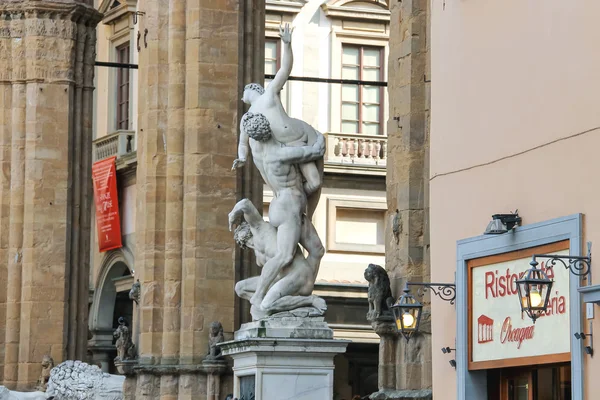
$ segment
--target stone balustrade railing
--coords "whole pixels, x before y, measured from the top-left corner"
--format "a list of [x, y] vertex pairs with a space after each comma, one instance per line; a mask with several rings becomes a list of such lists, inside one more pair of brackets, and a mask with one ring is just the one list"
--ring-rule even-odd
[[98, 161], [113, 156], [121, 157], [125, 155], [136, 151], [135, 131], [127, 131], [121, 130], [109, 135], [101, 137], [93, 141], [93, 151], [94, 161]]
[[387, 156], [387, 136], [372, 135], [354, 134], [326, 133], [327, 141], [327, 151], [325, 157], [325, 163], [334, 163], [351, 164], [363, 166], [370, 166], [385, 167]]

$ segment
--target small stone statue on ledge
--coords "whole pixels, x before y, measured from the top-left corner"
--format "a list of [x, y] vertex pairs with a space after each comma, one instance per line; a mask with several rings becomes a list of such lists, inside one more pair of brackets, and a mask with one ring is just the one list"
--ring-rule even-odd
[[37, 390], [44, 392], [47, 390], [47, 385], [50, 378], [50, 372], [54, 366], [54, 361], [50, 355], [44, 355], [42, 362], [42, 369], [41, 374], [38, 380]]
[[114, 361], [123, 361], [135, 359], [135, 346], [132, 341], [131, 335], [131, 331], [128, 326], [127, 322], [124, 317], [120, 317], [118, 321], [119, 327], [115, 330], [113, 336], [118, 339], [115, 344], [117, 351], [117, 356]]
[[369, 264], [364, 273], [365, 279], [369, 282], [368, 293], [368, 298], [369, 310], [367, 314], [367, 320], [373, 321], [380, 317], [383, 312], [389, 312], [387, 304], [389, 298], [393, 301], [390, 285], [390, 281], [386, 271], [383, 267], [373, 264]]
[[140, 297], [141, 291], [141, 285], [138, 278], [138, 280], [132, 285], [130, 292], [129, 293], [129, 298], [135, 302], [137, 304], [139, 304]]
[[208, 353], [205, 359], [208, 360], [218, 360], [223, 358], [221, 351], [217, 344], [224, 342], [224, 337], [223, 328], [221, 323], [217, 321], [211, 323], [209, 333], [209, 338]]

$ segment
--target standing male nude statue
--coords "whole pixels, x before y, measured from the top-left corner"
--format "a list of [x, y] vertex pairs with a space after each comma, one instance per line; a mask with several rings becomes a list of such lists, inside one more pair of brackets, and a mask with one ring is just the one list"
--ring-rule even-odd
[[[307, 199], [301, 174], [298, 168], [298, 164], [310, 162], [322, 158], [325, 151], [324, 135], [319, 135], [312, 146], [290, 147], [283, 146], [272, 135], [269, 121], [261, 114], [255, 114], [248, 118], [243, 118], [242, 129], [251, 138], [250, 145], [254, 161], [265, 181], [274, 191], [274, 197], [269, 207], [269, 224], [276, 229], [276, 251], [272, 257], [265, 262], [255, 292], [250, 299], [250, 303], [254, 306], [263, 308], [269, 305], [264, 302], [267, 292], [284, 268], [290, 265], [296, 254], [299, 242], [304, 245], [318, 236], [310, 220], [303, 214], [306, 209]], [[315, 272], [311, 282], [314, 282], [322, 253], [314, 267]]]
[[[293, 55], [291, 45], [292, 31], [287, 23], [285, 28], [280, 28], [280, 35], [284, 48], [281, 67], [273, 80], [266, 89], [254, 82], [245, 87], [242, 101], [250, 106], [247, 116], [251, 117], [256, 114], [261, 114], [269, 121], [274, 139], [286, 146], [291, 147], [313, 145], [322, 134], [304, 121], [289, 117], [284, 109], [280, 99], [279, 94], [290, 75], [293, 64]], [[301, 162], [298, 166], [305, 181], [303, 185], [307, 198], [307, 217], [311, 219], [319, 200], [323, 177], [323, 158], [306, 162]], [[252, 139], [241, 129], [238, 150], [238, 157], [234, 162], [232, 170], [244, 165], [247, 159], [249, 142], [251, 145]], [[256, 165], [264, 179], [264, 174], [259, 164]]]
[[[301, 241], [302, 246], [308, 251], [308, 258], [304, 257], [300, 248], [296, 249], [292, 262], [278, 274], [259, 307], [252, 305], [251, 312], [253, 319], [257, 320], [273, 313], [292, 310], [301, 307], [314, 307], [320, 315], [326, 310], [326, 304], [323, 299], [312, 294], [320, 261], [324, 253], [324, 249], [320, 240], [317, 235], [300, 235], [306, 237], [309, 241]], [[244, 199], [237, 203], [229, 215], [229, 229], [232, 230], [234, 225], [238, 223], [242, 214], [245, 221], [238, 225], [235, 231], [234, 238], [240, 247], [254, 249], [257, 265], [261, 267], [277, 254], [277, 232], [275, 228], [264, 220], [250, 200]], [[240, 281], [235, 285], [235, 291], [240, 298], [250, 300], [258, 288], [260, 277], [256, 276]], [[309, 229], [313, 225], [303, 224], [303, 229]]]

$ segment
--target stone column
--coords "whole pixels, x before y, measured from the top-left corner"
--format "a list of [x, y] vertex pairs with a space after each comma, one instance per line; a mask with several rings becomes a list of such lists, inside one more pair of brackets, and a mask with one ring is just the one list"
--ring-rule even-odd
[[68, 358], [85, 359], [87, 343], [87, 314], [89, 279], [91, 183], [92, 99], [95, 53], [95, 28], [101, 16], [94, 8], [92, 0], [0, 1], [0, 163], [4, 172], [0, 185], [0, 256], [7, 267], [0, 272], [0, 377], [7, 387], [25, 390], [33, 387], [39, 375], [43, 354], [50, 354], [57, 363]]
[[[207, 381], [211, 379], [200, 366], [208, 347], [208, 328], [213, 321], [221, 321], [226, 332], [232, 333], [237, 312], [234, 297], [235, 269], [234, 244], [227, 217], [241, 192], [256, 185], [230, 169], [237, 153], [238, 126], [241, 115], [241, 90], [258, 65], [262, 74], [264, 35], [264, 0], [247, 0], [236, 2], [225, 0], [138, 0], [138, 9], [146, 14], [139, 20], [141, 33], [147, 29], [147, 45], [139, 52], [138, 164], [137, 168], [136, 273], [141, 282], [139, 360], [137, 375], [136, 398], [161, 399], [194, 399], [207, 394]], [[262, 199], [262, 185], [258, 196]]]
[[375, 321], [371, 323], [374, 330], [380, 338], [378, 372], [378, 387], [380, 391], [392, 390], [396, 389], [396, 355], [397, 341], [399, 338], [394, 321]]
[[[386, 268], [390, 274], [393, 295], [399, 297], [404, 281], [428, 281], [430, 276], [429, 257], [429, 200], [429, 115], [430, 109], [429, 86], [430, 73], [429, 28], [429, 2], [425, 0], [390, 1], [391, 18], [388, 86], [389, 90], [388, 157], [386, 184], [390, 228], [388, 232], [392, 232], [392, 221], [396, 219], [398, 230], [389, 236], [386, 245]], [[400, 340], [397, 349], [397, 389], [415, 391], [415, 397], [423, 390], [431, 392], [431, 363], [430, 334], [408, 341]], [[430, 303], [424, 299], [424, 314], [429, 313]]]

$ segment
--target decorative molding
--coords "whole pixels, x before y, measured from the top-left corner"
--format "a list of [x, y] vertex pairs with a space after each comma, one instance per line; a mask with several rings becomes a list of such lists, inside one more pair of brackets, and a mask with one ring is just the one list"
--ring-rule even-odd
[[134, 282], [134, 278], [133, 274], [128, 276], [113, 278], [112, 280], [115, 286], [116, 290], [117, 293], [122, 292], [129, 292]]
[[265, 8], [266, 12], [275, 12], [285, 14], [298, 14], [307, 2], [302, 0], [297, 1], [275, 0], [266, 0], [266, 4]]
[[363, 211], [366, 210], [375, 210], [383, 212], [387, 211], [387, 204], [385, 199], [375, 199], [371, 198], [357, 199], [351, 199], [336, 197], [327, 197], [327, 228], [326, 239], [327, 251], [357, 253], [364, 253], [385, 254], [385, 244], [377, 245], [361, 244], [337, 242], [335, 237], [336, 231], [337, 209], [351, 209]]
[[103, 0], [99, 7], [99, 12], [104, 15], [102, 21], [105, 24], [110, 24], [115, 22], [123, 18], [128, 18], [130, 14], [136, 13], [137, 7], [137, 0], [119, 0], [119, 5], [113, 8], [109, 8], [115, 3], [115, 0]]
[[222, 375], [229, 371], [229, 366], [227, 360], [206, 360], [199, 364], [177, 365], [156, 365], [140, 363], [136, 366], [133, 369], [136, 374], [163, 375], [173, 375], [196, 374], [209, 375], [211, 374]]
[[600, 285], [591, 285], [587, 286], [581, 287], [578, 290], [582, 297], [584, 303], [592, 303], [600, 305]]
[[329, 327], [334, 330], [334, 339], [350, 340], [354, 343], [360, 343], [379, 344], [380, 340], [379, 336], [375, 333], [370, 325], [358, 325], [344, 324], [328, 323]]
[[350, 19], [367, 21], [372, 22], [385, 22], [389, 23], [391, 14], [387, 3], [382, 1], [372, 1], [372, 2], [348, 0], [336, 0], [324, 3], [321, 7], [327, 17], [334, 19], [341, 19], [346, 20]]

